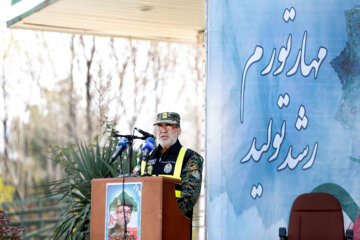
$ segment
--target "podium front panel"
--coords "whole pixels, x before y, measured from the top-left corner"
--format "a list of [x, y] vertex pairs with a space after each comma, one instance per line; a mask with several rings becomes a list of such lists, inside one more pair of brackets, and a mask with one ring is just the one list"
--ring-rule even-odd
[[[190, 220], [182, 214], [176, 202], [174, 185], [180, 181], [164, 177], [142, 177], [136, 178], [130, 177], [123, 179], [122, 178], [96, 179], [92, 180], [91, 209], [91, 227], [90, 236], [91, 240], [108, 240], [110, 229], [114, 224], [114, 219], [120, 221], [119, 216], [124, 216], [124, 214], [116, 215], [116, 211], [120, 211], [125, 210], [124, 206], [117, 209], [117, 201], [122, 199], [122, 191], [124, 185], [125, 198], [132, 203], [133, 207], [132, 213], [127, 215], [131, 216], [127, 226], [127, 231], [133, 239], [153, 240], [160, 239], [189, 239], [190, 233]], [[124, 228], [119, 225], [117, 230], [122, 231]], [[121, 220], [125, 222], [127, 218]]]

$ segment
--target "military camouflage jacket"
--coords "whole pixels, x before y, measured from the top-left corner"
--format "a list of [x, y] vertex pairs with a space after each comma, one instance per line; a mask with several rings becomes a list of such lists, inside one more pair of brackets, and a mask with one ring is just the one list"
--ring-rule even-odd
[[[201, 187], [202, 176], [203, 158], [199, 154], [192, 150], [188, 149], [185, 154], [182, 168], [181, 173], [181, 186], [179, 190], [181, 190], [181, 196], [177, 200], [179, 207], [185, 216], [192, 218], [193, 208], [199, 198]], [[150, 155], [148, 163], [151, 163], [153, 166], [152, 175], [156, 175], [163, 174], [173, 175], [174, 169], [175, 164], [180, 150], [182, 146], [178, 140], [174, 145], [170, 147], [167, 151], [162, 154], [161, 153], [162, 148], [159, 144]], [[168, 167], [170, 163], [172, 165], [171, 170]]]
[[135, 240], [137, 239], [136, 235], [137, 237], [136, 231], [138, 231], [134, 228], [127, 229], [126, 237], [124, 232], [125, 228], [124, 226], [120, 226], [117, 222], [113, 228], [109, 228], [109, 231], [108, 240]]

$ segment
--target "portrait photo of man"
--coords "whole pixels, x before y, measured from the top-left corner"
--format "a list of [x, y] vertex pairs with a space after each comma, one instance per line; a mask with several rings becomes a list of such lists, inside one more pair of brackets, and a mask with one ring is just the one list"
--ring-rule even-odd
[[109, 196], [107, 205], [106, 230], [106, 240], [136, 240], [140, 239], [140, 216], [139, 209], [141, 201], [137, 192], [132, 190], [137, 188], [131, 185], [138, 185], [136, 184], [126, 184], [126, 188], [131, 188], [123, 191], [121, 185], [112, 185], [108, 186], [107, 196]]
[[127, 228], [127, 234], [125, 234], [125, 226], [126, 228], [129, 223], [131, 218], [131, 216], [133, 209], [133, 205], [130, 200], [125, 199], [123, 200], [118, 200], [117, 203], [117, 208], [115, 214], [116, 215], [110, 214], [110, 218], [108, 226], [113, 226], [113, 227], [109, 229], [109, 240], [128, 239], [136, 239], [136, 235], [135, 237]]

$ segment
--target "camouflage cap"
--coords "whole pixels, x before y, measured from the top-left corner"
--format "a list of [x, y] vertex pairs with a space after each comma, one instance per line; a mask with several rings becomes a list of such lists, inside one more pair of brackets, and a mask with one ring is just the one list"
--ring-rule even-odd
[[157, 115], [157, 119], [154, 125], [157, 125], [162, 123], [169, 124], [173, 124], [179, 126], [180, 126], [180, 115], [178, 113], [172, 112], [164, 112], [162, 113], [158, 113]]

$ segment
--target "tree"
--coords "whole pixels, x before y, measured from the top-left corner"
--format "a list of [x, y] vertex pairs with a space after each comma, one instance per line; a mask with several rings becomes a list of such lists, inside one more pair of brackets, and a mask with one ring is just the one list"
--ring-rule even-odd
[[[3, 134], [2, 132], [4, 146], [1, 150], [3, 151], [2, 160], [1, 164], [4, 166], [1, 173], [6, 183], [17, 183], [19, 182], [17, 178], [16, 173], [12, 167], [12, 163], [10, 162], [9, 151], [10, 153], [9, 144], [9, 128], [8, 95], [8, 80], [9, 75], [7, 70], [12, 63], [12, 59], [10, 56], [15, 53], [18, 49], [18, 45], [16, 41], [13, 36], [12, 32], [8, 33], [7, 37], [3, 38], [2, 49], [0, 49], [1, 57], [0, 61], [1, 69], [1, 74], [0, 76], [1, 80], [2, 102], [3, 113], [2, 120], [2, 124]], [[21, 198], [21, 192], [17, 191], [16, 192]]]
[[[93, 42], [89, 44], [90, 46], [86, 45], [84, 40], [84, 36], [80, 36], [80, 43], [82, 47], [84, 57], [86, 64], [86, 70], [85, 72], [86, 80], [85, 84], [86, 88], [86, 111], [87, 133], [87, 141], [90, 143], [92, 140], [93, 134], [93, 130], [92, 115], [91, 108], [92, 100], [91, 89], [93, 77], [91, 73], [91, 69], [93, 64], [93, 60], [95, 51], [95, 39], [94, 37], [90, 37], [90, 43], [91, 41]], [[88, 46], [89, 50], [85, 48], [87, 48]], [[87, 55], [87, 51], [89, 52]]]
[[[184, 135], [185, 144], [201, 152], [202, 148], [204, 109], [203, 105], [204, 83], [200, 68], [203, 64], [197, 47], [170, 43], [131, 40], [115, 38], [72, 35], [68, 34], [31, 32], [14, 30], [14, 40], [17, 44], [13, 44], [5, 62], [17, 62], [9, 67], [2, 66], [0, 73], [2, 85], [0, 107], [5, 110], [1, 112], [2, 139], [6, 150], [0, 154], [5, 173], [15, 177], [4, 178], [8, 184], [12, 184], [20, 192], [24, 192], [19, 198], [31, 195], [30, 184], [38, 185], [44, 181], [59, 179], [61, 173], [52, 160], [52, 155], [47, 149], [52, 145], [64, 145], [78, 141], [93, 142], [94, 137], [101, 136], [104, 131], [104, 122], [117, 123], [116, 127], [123, 133], [130, 133], [135, 126], [150, 132], [155, 115], [158, 111], [179, 109], [184, 108], [182, 116], [185, 122], [194, 124], [195, 128], [201, 130]], [[11, 112], [16, 108], [8, 109], [15, 99], [21, 103], [19, 107], [25, 115], [17, 115]], [[26, 87], [26, 91], [16, 91]], [[41, 46], [41, 52], [36, 46]], [[99, 139], [100, 144], [105, 143]]]
[[74, 69], [75, 54], [74, 45], [74, 36], [73, 34], [70, 38], [70, 53], [71, 51], [70, 60], [70, 68], [68, 78], [68, 116], [69, 116], [67, 124], [68, 134], [71, 138], [71, 139], [76, 141], [77, 139], [77, 130], [76, 132], [77, 127], [76, 110], [75, 112], [76, 107], [76, 103], [74, 89], [74, 77], [73, 73]]

